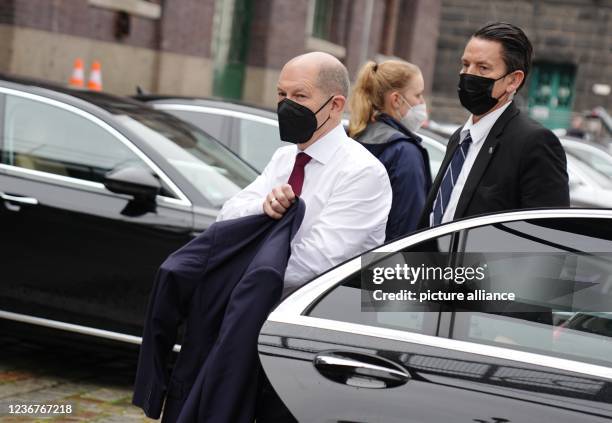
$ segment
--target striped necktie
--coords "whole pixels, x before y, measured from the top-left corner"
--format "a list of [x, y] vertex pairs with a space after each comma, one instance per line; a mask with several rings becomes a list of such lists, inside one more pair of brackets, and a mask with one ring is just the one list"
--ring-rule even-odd
[[470, 146], [472, 142], [471, 135], [468, 130], [468, 134], [455, 151], [450, 164], [447, 168], [441, 184], [437, 193], [433, 208], [433, 225], [439, 225], [441, 222], [445, 211], [449, 203], [452, 191], [456, 183], [467, 155]]

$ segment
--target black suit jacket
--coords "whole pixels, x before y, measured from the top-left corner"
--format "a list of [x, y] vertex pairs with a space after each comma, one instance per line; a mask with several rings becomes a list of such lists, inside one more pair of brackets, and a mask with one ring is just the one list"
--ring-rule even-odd
[[[143, 409], [146, 415], [158, 419], [166, 398], [162, 422], [250, 422], [254, 421], [258, 366], [257, 341], [259, 331], [268, 314], [281, 297], [284, 274], [290, 254], [290, 243], [301, 224], [305, 210], [304, 202], [300, 198], [278, 222], [265, 215], [256, 215], [215, 223], [202, 234], [167, 258], [158, 271], [147, 312], [134, 389], [133, 403]], [[179, 325], [184, 322], [185, 329], [180, 352], [171, 374], [167, 370]]]
[[[467, 179], [457, 205], [454, 220], [474, 215], [520, 209], [547, 207], [569, 207], [569, 188], [565, 153], [558, 139], [552, 132], [519, 111], [512, 102], [495, 123], [481, 148]], [[445, 172], [459, 143], [461, 127], [451, 136], [444, 159], [430, 191], [419, 224], [420, 228], [429, 227], [429, 216]]]

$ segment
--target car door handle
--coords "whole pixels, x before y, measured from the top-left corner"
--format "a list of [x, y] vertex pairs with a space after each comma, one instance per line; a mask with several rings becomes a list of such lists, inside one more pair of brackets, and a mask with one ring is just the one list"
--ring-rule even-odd
[[412, 378], [409, 373], [401, 367], [390, 361], [377, 356], [356, 353], [332, 352], [326, 352], [317, 355], [314, 360], [314, 365], [320, 374], [333, 381], [356, 387], [376, 389], [396, 387], [404, 384]]
[[4, 204], [7, 210], [14, 212], [19, 212], [21, 209], [21, 205], [38, 205], [38, 201], [36, 198], [30, 197], [16, 196], [0, 192], [0, 199], [4, 200]]
[[6, 201], [27, 205], [38, 205], [38, 201], [36, 198], [10, 195], [11, 194], [0, 193], [0, 198]]

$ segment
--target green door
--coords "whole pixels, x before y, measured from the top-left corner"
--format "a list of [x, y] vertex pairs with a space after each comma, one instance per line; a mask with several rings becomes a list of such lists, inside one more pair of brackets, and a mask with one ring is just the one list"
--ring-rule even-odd
[[575, 92], [574, 87], [576, 66], [568, 64], [535, 63], [529, 89], [529, 112], [531, 117], [537, 120], [550, 129], [561, 128], [568, 128], [570, 124], [573, 103]]
[[214, 62], [213, 95], [217, 97], [236, 99], [241, 99], [243, 89], [247, 57], [249, 49], [249, 38], [252, 16], [252, 2], [248, 0], [216, 0], [216, 24], [214, 38]]

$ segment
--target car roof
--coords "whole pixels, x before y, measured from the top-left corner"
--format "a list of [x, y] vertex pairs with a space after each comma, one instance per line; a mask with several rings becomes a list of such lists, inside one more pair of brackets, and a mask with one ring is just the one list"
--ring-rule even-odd
[[[176, 104], [189, 106], [216, 107], [223, 109], [251, 113], [272, 119], [277, 120], [277, 114], [275, 110], [238, 101], [218, 98], [161, 95], [149, 94], [141, 94], [131, 97], [140, 101], [158, 104]], [[416, 132], [420, 135], [424, 135], [445, 146], [448, 142], [448, 139], [426, 128], [421, 128]], [[348, 116], [344, 116], [343, 123], [348, 122]]]
[[259, 106], [245, 102], [229, 99], [206, 97], [180, 96], [161, 95], [149, 94], [132, 95], [133, 99], [144, 102], [159, 104], [177, 104], [194, 106], [215, 107], [223, 109], [252, 113], [261, 116], [276, 119], [276, 110]]
[[577, 138], [567, 137], [559, 137], [560, 141], [564, 147], [568, 146], [578, 148], [584, 150], [591, 151], [591, 152], [596, 150], [601, 153], [609, 155], [612, 155], [603, 145], [590, 141]]
[[155, 113], [154, 109], [147, 105], [135, 100], [128, 98], [103, 92], [97, 92], [67, 87], [55, 82], [32, 78], [22, 77], [0, 73], [0, 82], [7, 82], [11, 84], [16, 84], [26, 88], [32, 88], [29, 92], [36, 93], [37, 89], [50, 91], [73, 97], [99, 107], [113, 114], [119, 114], [128, 109], [133, 110], [140, 109]]

